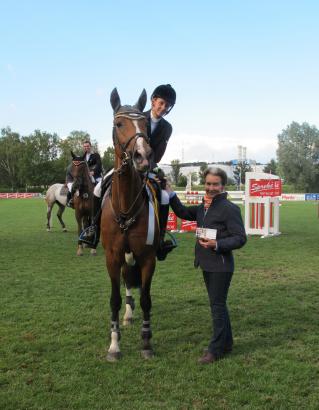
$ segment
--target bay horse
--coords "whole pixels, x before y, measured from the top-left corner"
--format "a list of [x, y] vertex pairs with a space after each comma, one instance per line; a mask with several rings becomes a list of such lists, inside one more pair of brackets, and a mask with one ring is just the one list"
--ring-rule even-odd
[[[77, 156], [71, 151], [72, 158], [71, 173], [74, 179], [72, 191], [73, 189], [75, 192], [73, 202], [74, 204], [75, 216], [78, 226], [78, 238], [83, 230], [92, 224], [94, 218], [93, 211], [93, 195], [94, 185], [91, 178], [88, 165], [85, 159], [85, 154], [82, 156]], [[82, 240], [78, 239], [77, 256], [83, 256], [83, 245]], [[96, 255], [96, 248], [91, 248], [91, 255]]]
[[55, 204], [57, 204], [59, 209], [58, 208], [57, 216], [62, 227], [63, 232], [67, 232], [66, 226], [62, 218], [62, 214], [63, 214], [66, 206], [67, 200], [67, 194], [68, 188], [63, 184], [58, 183], [51, 185], [48, 189], [46, 193], [45, 200], [47, 204], [47, 231], [50, 232], [52, 227], [52, 210]]
[[140, 288], [140, 305], [143, 312], [143, 320], [141, 333], [142, 341], [142, 357], [146, 359], [153, 357], [153, 352], [150, 340], [152, 336], [150, 319], [151, 301], [150, 291], [152, 278], [156, 263], [156, 251], [159, 241], [159, 230], [158, 221], [154, 218], [154, 229], [152, 238], [150, 241], [148, 227], [150, 205], [146, 189], [146, 185], [152, 152], [147, 134], [147, 119], [142, 113], [146, 103], [146, 93], [144, 89], [137, 102], [134, 106], [122, 105], [116, 87], [111, 94], [110, 101], [114, 112], [113, 133], [113, 142], [115, 150], [114, 172], [112, 179], [111, 194], [105, 198], [102, 210], [101, 225], [101, 236], [106, 258], [106, 264], [111, 282], [111, 295], [110, 299], [111, 313], [111, 341], [106, 360], [113, 362], [117, 361], [121, 356], [119, 344], [120, 337], [119, 314], [122, 302], [120, 290], [121, 273], [126, 287], [126, 311], [124, 317], [124, 324], [130, 323], [132, 319], [132, 311], [134, 307], [134, 301], [130, 288], [138, 284]]

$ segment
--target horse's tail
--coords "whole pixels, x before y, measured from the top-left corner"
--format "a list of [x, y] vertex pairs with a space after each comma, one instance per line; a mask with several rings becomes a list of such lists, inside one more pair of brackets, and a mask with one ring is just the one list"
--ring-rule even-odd
[[133, 266], [126, 263], [125, 263], [122, 269], [122, 275], [127, 288], [137, 288], [141, 287], [142, 282], [141, 275], [141, 270], [138, 264], [136, 262]]

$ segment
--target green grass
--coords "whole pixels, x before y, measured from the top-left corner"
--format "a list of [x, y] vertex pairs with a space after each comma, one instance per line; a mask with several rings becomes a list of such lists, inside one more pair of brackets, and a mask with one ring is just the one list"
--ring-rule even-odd
[[153, 360], [145, 362], [140, 357], [140, 338], [141, 312], [139, 306], [135, 312], [135, 322], [131, 328], [122, 329], [121, 346], [123, 357], [119, 363], [111, 364], [105, 361], [109, 340], [110, 309], [109, 304], [110, 288], [102, 249], [98, 247], [98, 256], [93, 258], [87, 250], [82, 258], [76, 257], [76, 230], [73, 211], [66, 209], [65, 220], [70, 231], [63, 234], [55, 217], [53, 233], [45, 232], [45, 206], [43, 200], [0, 200], [0, 273], [1, 277], [0, 368], [0, 409], [9, 409], [283, 409], [319, 409], [319, 358], [318, 309], [319, 221], [315, 203], [283, 203], [281, 210], [281, 237], [265, 239], [251, 237], [244, 248], [236, 252], [236, 268], [229, 294], [229, 306], [233, 327], [235, 347], [232, 355], [216, 364], [205, 367], [198, 366], [197, 359], [210, 338], [211, 326], [207, 297], [200, 271], [193, 269], [193, 251], [194, 239], [192, 234], [178, 234], [179, 247], [164, 262], [158, 263], [152, 286], [153, 308], [152, 313], [153, 343], [156, 354]]

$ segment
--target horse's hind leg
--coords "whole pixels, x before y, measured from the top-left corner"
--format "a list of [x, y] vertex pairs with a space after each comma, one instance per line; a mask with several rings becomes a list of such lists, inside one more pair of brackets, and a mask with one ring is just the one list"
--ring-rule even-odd
[[67, 232], [67, 231], [66, 227], [62, 218], [62, 215], [65, 209], [65, 206], [61, 205], [59, 205], [59, 209], [57, 213], [57, 216], [59, 220], [63, 230], [63, 232]]
[[[122, 301], [120, 291], [120, 272], [116, 273], [118, 274], [112, 275], [110, 273], [112, 288], [111, 293], [110, 304], [112, 312], [111, 321], [111, 343], [109, 349], [108, 348], [107, 360], [111, 362], [116, 362], [121, 356], [119, 344], [120, 339], [119, 316], [119, 312], [121, 308]], [[110, 271], [108, 266], [108, 270]]]

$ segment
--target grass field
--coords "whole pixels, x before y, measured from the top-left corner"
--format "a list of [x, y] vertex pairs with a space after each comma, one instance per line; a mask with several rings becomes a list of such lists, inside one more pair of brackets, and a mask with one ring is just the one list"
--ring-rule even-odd
[[319, 409], [319, 277], [319, 253], [318, 249], [319, 221], [315, 203], [283, 203], [281, 210], [281, 237], [266, 239], [251, 237], [244, 248], [236, 252], [236, 269], [229, 295], [229, 306], [233, 327], [235, 347], [232, 355], [216, 364], [204, 367], [196, 363], [209, 339], [211, 327], [207, 297], [200, 271], [193, 269], [193, 251], [194, 239], [192, 234], [178, 234], [179, 247], [163, 262], [158, 264], [152, 287], [153, 305], [153, 343], [156, 355], [152, 361], [143, 361], [140, 357], [140, 338], [141, 310], [136, 308], [133, 327], [122, 329], [121, 346], [123, 357], [119, 363], [111, 364], [105, 360], [109, 339], [110, 316], [109, 301], [110, 289], [102, 250], [98, 247], [98, 256], [76, 257], [76, 230], [72, 210], [66, 210], [64, 217], [70, 232], [63, 234], [55, 217], [53, 233], [45, 232], [45, 206], [43, 200], [0, 200], [0, 271], [1, 279], [0, 298], [1, 302], [0, 343], [0, 409], [253, 409]]

